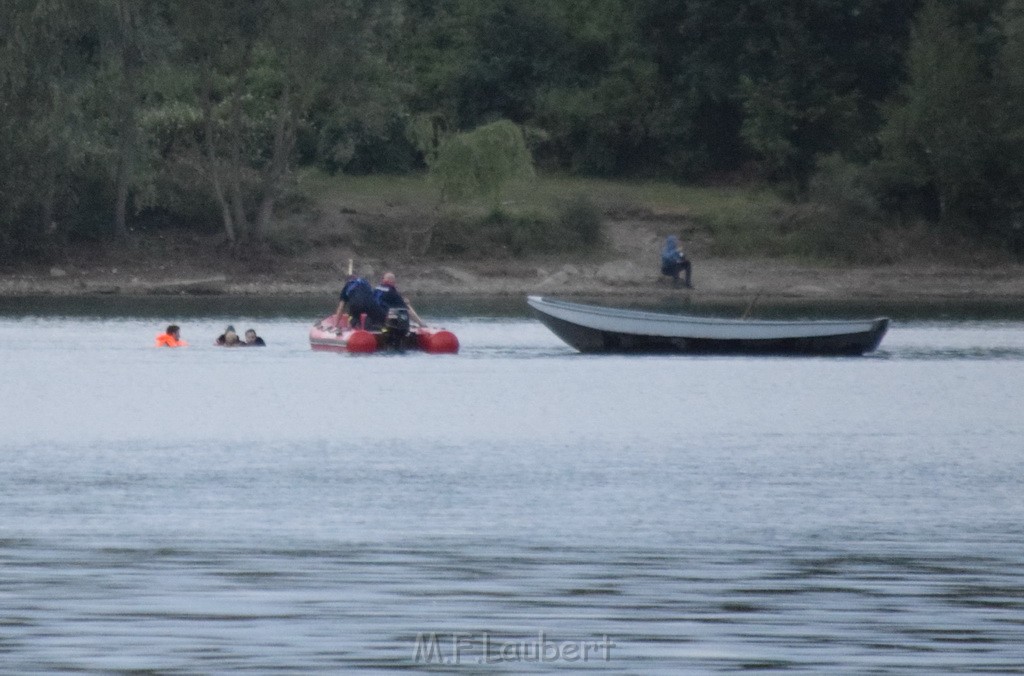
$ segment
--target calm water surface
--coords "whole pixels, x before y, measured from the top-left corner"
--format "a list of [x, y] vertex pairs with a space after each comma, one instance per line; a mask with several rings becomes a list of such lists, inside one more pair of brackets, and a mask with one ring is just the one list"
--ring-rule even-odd
[[[310, 352], [305, 331], [317, 313], [255, 312], [233, 317], [220, 306], [187, 317], [161, 316], [159, 305], [142, 309], [8, 312], [0, 317], [0, 672], [269, 672], [440, 670], [511, 673], [573, 668], [614, 673], [698, 673], [746, 669], [814, 673], [1024, 673], [1024, 321], [916, 319], [895, 322], [878, 353], [862, 358], [627, 357], [578, 355], [530, 319], [460, 312], [438, 317], [463, 342], [462, 354], [358, 357]], [[240, 330], [254, 324], [270, 345], [264, 350], [223, 350], [210, 345], [228, 322]], [[172, 319], [182, 324], [188, 350], [155, 350], [152, 338]]]

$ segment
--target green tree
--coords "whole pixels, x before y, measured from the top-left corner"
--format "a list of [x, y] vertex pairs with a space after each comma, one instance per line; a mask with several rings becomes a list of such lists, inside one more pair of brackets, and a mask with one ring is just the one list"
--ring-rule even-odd
[[144, 201], [140, 196], [153, 192], [152, 179], [158, 169], [154, 164], [159, 160], [151, 150], [144, 120], [167, 100], [166, 82], [159, 76], [167, 67], [175, 43], [166, 22], [167, 4], [161, 0], [99, 0], [97, 15], [101, 55], [100, 66], [87, 107], [99, 132], [98, 161], [109, 169], [114, 195], [112, 235], [122, 241], [128, 234], [128, 207], [132, 191], [136, 192], [136, 208], [141, 207]]
[[431, 178], [438, 187], [443, 201], [457, 201], [475, 197], [485, 197], [495, 210], [499, 210], [504, 187], [512, 180], [519, 178], [527, 178], [533, 175], [533, 163], [520, 128], [508, 120], [499, 120], [471, 131], [455, 134], [441, 141], [429, 168]]
[[1011, 235], [1018, 246], [1024, 245], [1024, 0], [1008, 0], [999, 18], [1000, 31], [1003, 39], [996, 72], [998, 77], [996, 112], [1000, 147], [1002, 151], [999, 155], [1004, 179], [999, 182], [1005, 188], [1002, 197], [1004, 209], [1007, 213]]
[[413, 110], [442, 118], [450, 129], [468, 129], [503, 116], [529, 129], [542, 129], [535, 151], [538, 163], [585, 173], [613, 175], [667, 174], [692, 178], [738, 167], [753, 158], [760, 159], [773, 176], [803, 187], [818, 155], [840, 150], [864, 158], [873, 150], [865, 140], [880, 124], [876, 105], [897, 87], [912, 15], [920, 0], [694, 0], [666, 4], [663, 0], [597, 0], [583, 4], [569, 0], [441, 0], [409, 0], [413, 16], [402, 52], [416, 85], [411, 102]]
[[94, 19], [96, 8], [95, 1], [51, 0], [44, 2], [13, 0], [0, 4], [0, 146], [4, 149], [0, 154], [0, 235], [9, 251], [43, 254], [55, 240], [66, 234], [76, 217], [80, 217], [74, 179], [81, 171], [96, 139], [94, 124], [84, 113], [83, 101], [88, 97], [98, 65], [98, 44]]
[[395, 102], [387, 78], [388, 45], [397, 16], [386, 6], [367, 0], [342, 0], [326, 3], [315, 0], [235, 0], [221, 3], [187, 0], [177, 4], [176, 25], [184, 40], [183, 59], [195, 69], [196, 97], [202, 116], [201, 143], [204, 170], [220, 209], [225, 233], [230, 242], [259, 241], [265, 232], [289, 170], [300, 128], [318, 110], [349, 118], [372, 119]]
[[140, 150], [139, 118], [141, 79], [141, 72], [144, 67], [145, 53], [144, 18], [142, 14], [146, 7], [140, 0], [109, 0], [109, 7], [114, 18], [106, 45], [109, 55], [112, 80], [112, 95], [108, 99], [114, 106], [111, 117], [114, 124], [116, 141], [114, 179], [116, 192], [113, 225], [114, 236], [122, 239], [127, 236], [127, 210], [130, 188], [134, 179], [140, 172], [139, 160]]
[[929, 0], [921, 10], [914, 25], [907, 63], [907, 81], [888, 108], [887, 122], [881, 132], [882, 156], [878, 166], [889, 190], [908, 194], [918, 191], [931, 196], [934, 212], [942, 222], [978, 215], [974, 211], [983, 207], [988, 190], [993, 134], [990, 85], [976, 43], [976, 34], [971, 28], [957, 25], [949, 5], [937, 0]]
[[650, 174], [664, 169], [663, 155], [676, 131], [687, 124], [673, 117], [668, 99], [671, 91], [641, 34], [640, 16], [636, 7], [616, 0], [603, 0], [582, 10], [570, 4], [562, 7], [561, 21], [566, 28], [559, 61], [569, 66], [561, 75], [538, 89], [536, 124], [546, 130], [550, 137], [545, 149], [556, 154], [562, 165], [583, 173], [601, 175]]
[[[741, 64], [738, 93], [743, 109], [742, 138], [763, 162], [770, 176], [791, 185], [799, 195], [804, 193], [818, 157], [840, 150], [856, 154], [863, 145], [861, 140], [874, 123], [870, 105], [891, 90], [898, 62], [892, 49], [899, 39], [900, 25], [880, 30], [873, 51], [869, 46], [872, 32], [880, 27], [878, 11], [890, 11], [890, 20], [901, 12], [890, 3], [844, 0], [824, 0], [816, 3], [794, 2], [777, 3], [745, 2], [748, 17], [763, 27], [750, 35]], [[888, 78], [879, 76], [878, 63], [889, 63]]]

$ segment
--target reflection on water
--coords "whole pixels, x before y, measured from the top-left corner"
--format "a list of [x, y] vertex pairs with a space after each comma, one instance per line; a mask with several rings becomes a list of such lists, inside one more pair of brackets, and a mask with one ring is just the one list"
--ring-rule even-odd
[[[863, 358], [624, 357], [578, 355], [528, 318], [433, 312], [464, 344], [459, 356], [358, 357], [310, 352], [305, 332], [313, 317], [262, 311], [180, 313], [178, 306], [122, 316], [57, 318], [42, 312], [0, 318], [0, 654], [4, 671], [295, 672], [448, 668], [516, 674], [572, 667], [615, 673], [696, 673], [738, 669], [843, 673], [1014, 672], [1024, 664], [1024, 501], [1019, 392], [1024, 373], [1024, 322], [1010, 321], [896, 321], [878, 352]], [[258, 328], [268, 348], [231, 351], [211, 346], [227, 322]], [[149, 347], [163, 323], [179, 318], [191, 348], [175, 351]]]

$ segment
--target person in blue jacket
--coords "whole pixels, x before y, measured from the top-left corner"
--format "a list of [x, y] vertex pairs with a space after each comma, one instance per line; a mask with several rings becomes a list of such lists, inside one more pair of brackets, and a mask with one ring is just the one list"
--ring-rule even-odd
[[425, 325], [406, 298], [399, 293], [396, 287], [396, 275], [392, 272], [388, 272], [384, 274], [381, 282], [374, 291], [374, 297], [377, 303], [384, 308], [385, 314], [392, 309], [404, 309], [408, 311], [409, 318], [421, 326]]
[[685, 272], [684, 287], [692, 289], [691, 278], [692, 265], [680, 247], [678, 238], [674, 235], [669, 235], [666, 240], [661, 253], [661, 273], [673, 279], [673, 286], [678, 288], [680, 272]]
[[340, 300], [336, 313], [338, 326], [342, 323], [342, 316], [347, 312], [350, 318], [350, 325], [354, 327], [360, 326], [362, 314], [366, 314], [366, 329], [372, 330], [382, 327], [386, 318], [386, 309], [377, 302], [373, 289], [366, 279], [351, 274], [340, 292]]

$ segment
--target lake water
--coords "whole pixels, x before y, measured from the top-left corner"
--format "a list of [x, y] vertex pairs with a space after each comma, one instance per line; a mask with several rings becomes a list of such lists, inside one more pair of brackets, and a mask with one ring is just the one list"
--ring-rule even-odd
[[[466, 673], [523, 673], [569, 668], [612, 673], [701, 673], [742, 669], [815, 673], [1024, 673], [1024, 321], [1020, 318], [897, 317], [879, 351], [861, 358], [634, 357], [578, 355], [519, 310], [421, 307], [461, 338], [460, 355], [350, 356], [310, 351], [307, 326], [332, 303], [262, 306], [228, 301], [101, 300], [0, 307], [0, 673], [149, 671], [172, 673], [460, 670]], [[258, 328], [268, 348], [224, 351], [210, 344], [226, 325]], [[171, 320], [181, 324], [189, 349], [154, 350], [153, 339]]]

